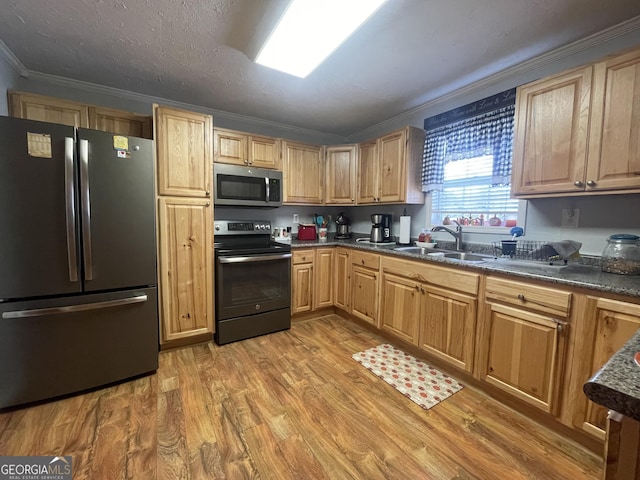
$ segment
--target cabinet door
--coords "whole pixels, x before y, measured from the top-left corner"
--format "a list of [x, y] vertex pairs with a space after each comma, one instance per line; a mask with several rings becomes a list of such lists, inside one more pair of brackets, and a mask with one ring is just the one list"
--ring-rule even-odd
[[329, 307], [333, 306], [333, 275], [334, 253], [334, 248], [319, 248], [315, 250], [314, 267], [314, 292], [313, 305], [314, 309]]
[[375, 203], [379, 201], [378, 183], [379, 171], [378, 154], [377, 156], [378, 148], [376, 140], [364, 143], [359, 145], [358, 155], [357, 184], [357, 204], [368, 204]]
[[[588, 297], [586, 312], [588, 316], [584, 321], [592, 328], [592, 332], [585, 332], [584, 336], [589, 340], [592, 346], [586, 345], [583, 349], [584, 356], [583, 358], [584, 364], [590, 367], [587, 375], [583, 375], [581, 383], [585, 382], [594, 374], [633, 336], [640, 326], [640, 305], [631, 304], [602, 298]], [[599, 438], [605, 438], [607, 412], [606, 408], [586, 400], [587, 403], [582, 425], [575, 425]]]
[[357, 145], [342, 145], [344, 146], [327, 147], [326, 152], [326, 161], [325, 165], [326, 173], [326, 204], [346, 205], [355, 204]]
[[275, 138], [256, 136], [252, 135], [248, 137], [248, 164], [256, 167], [272, 169], [280, 169], [280, 140]]
[[313, 263], [304, 263], [302, 264], [294, 264], [292, 267], [292, 303], [291, 310], [293, 314], [312, 311], [313, 307]]
[[212, 116], [163, 107], [156, 107], [155, 112], [157, 129], [156, 133], [158, 172], [158, 194], [163, 195], [198, 197], [210, 197], [212, 151]]
[[214, 129], [214, 162], [243, 165], [248, 164], [247, 153], [247, 136], [242, 133], [228, 130], [218, 129]]
[[384, 273], [382, 277], [382, 292], [380, 316], [380, 325], [382, 329], [403, 340], [414, 345], [418, 345], [418, 320], [422, 298], [420, 289], [422, 285], [412, 279], [391, 274]]
[[165, 198], [159, 198], [159, 234], [160, 266], [159, 287], [161, 302], [162, 343], [187, 337], [213, 332], [213, 271], [212, 248], [212, 209], [208, 200], [204, 199]]
[[379, 162], [380, 166], [379, 175], [379, 202], [399, 202], [404, 201], [405, 197], [406, 183], [406, 172], [405, 168], [406, 148], [407, 137], [406, 130], [394, 132], [380, 138], [379, 147]]
[[586, 190], [636, 189], [640, 188], [640, 95], [640, 49], [595, 65], [593, 89], [593, 101], [590, 132], [589, 156], [586, 179]]
[[89, 107], [88, 110], [90, 128], [103, 131], [110, 132], [127, 136], [132, 136], [149, 139], [153, 138], [152, 129], [152, 117], [140, 115], [124, 111], [111, 109], [100, 107]]
[[323, 196], [324, 171], [323, 164], [322, 147], [283, 142], [283, 153], [284, 159], [283, 172], [284, 194], [283, 202], [297, 204], [323, 204]]
[[9, 107], [11, 116], [20, 118], [66, 125], [77, 127], [89, 128], [88, 107], [75, 102], [43, 96], [17, 92], [9, 92]]
[[353, 264], [351, 272], [352, 291], [351, 292], [351, 313], [355, 316], [372, 324], [378, 327], [378, 272], [370, 269]]
[[337, 248], [335, 253], [333, 282], [334, 286], [334, 305], [339, 308], [348, 312], [350, 312], [351, 273], [351, 257], [349, 249], [341, 248]]
[[477, 302], [473, 297], [425, 285], [423, 289], [423, 302], [419, 319], [420, 324], [419, 343], [420, 348], [432, 354], [461, 369], [471, 372], [473, 367], [473, 360]]
[[587, 145], [590, 109], [592, 70], [590, 66], [547, 79], [538, 81], [518, 88], [517, 92], [512, 177], [512, 194], [521, 195], [583, 191], [584, 187], [587, 158]]
[[485, 379], [490, 384], [548, 413], [556, 414], [557, 400], [561, 380], [566, 342], [566, 324], [556, 322], [552, 318], [510, 307], [494, 304], [488, 304], [489, 340]]

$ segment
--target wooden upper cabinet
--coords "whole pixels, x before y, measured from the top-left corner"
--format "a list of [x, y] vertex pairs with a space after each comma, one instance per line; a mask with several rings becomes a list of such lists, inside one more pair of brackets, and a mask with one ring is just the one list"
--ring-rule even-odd
[[341, 205], [350, 205], [355, 204], [356, 198], [356, 180], [357, 154], [358, 150], [357, 145], [342, 145], [340, 146], [331, 146], [326, 148], [326, 160], [325, 164], [326, 178], [326, 193], [325, 198], [326, 204]]
[[100, 107], [88, 107], [89, 127], [93, 129], [121, 134], [122, 135], [151, 139], [153, 136], [152, 117], [140, 115], [128, 112]]
[[561, 192], [576, 192], [584, 189], [590, 107], [591, 101], [591, 85], [593, 68], [589, 66], [556, 76], [531, 83], [518, 88], [517, 92], [512, 175], [512, 195], [517, 196]]
[[377, 202], [378, 196], [378, 181], [379, 177], [378, 172], [378, 145], [376, 140], [359, 144], [357, 183], [357, 204], [367, 204]]
[[392, 132], [377, 139], [360, 144], [358, 164], [358, 190], [357, 203], [361, 204], [378, 203], [396, 203], [419, 204], [424, 202], [424, 195], [420, 186], [422, 158], [425, 134], [424, 130], [409, 126], [403, 129]]
[[640, 49], [596, 64], [594, 72], [593, 95], [588, 160], [585, 187], [587, 191], [630, 189], [637, 191], [640, 187], [640, 94]]
[[89, 128], [89, 121], [88, 106], [70, 101], [27, 93], [19, 92], [8, 92], [10, 115], [14, 117], [45, 122], [55, 123], [77, 127]]
[[160, 197], [159, 202], [159, 261], [160, 271], [159, 280], [161, 295], [161, 319], [162, 333], [161, 344], [198, 335], [212, 333], [214, 329], [214, 319], [213, 306], [212, 210], [209, 199], [199, 199]]
[[588, 66], [519, 87], [517, 92], [512, 179], [512, 194], [517, 197], [584, 195], [596, 193], [635, 193], [640, 191], [640, 98], [637, 93], [640, 89], [640, 48]]
[[214, 129], [214, 162], [225, 163], [240, 165], [248, 165], [261, 168], [276, 169], [281, 169], [280, 152], [280, 147], [281, 143], [280, 139], [255, 135], [224, 129]]
[[324, 162], [323, 147], [283, 141], [282, 145], [283, 151], [283, 175], [284, 191], [283, 202], [293, 204], [324, 204]]
[[198, 197], [210, 197], [212, 152], [212, 116], [165, 107], [155, 106], [155, 112], [158, 173], [158, 194], [163, 195]]
[[122, 135], [144, 138], [153, 138], [152, 117], [110, 108], [81, 104], [76, 102], [21, 92], [8, 92], [10, 115], [15, 117], [61, 124], [110, 132]]

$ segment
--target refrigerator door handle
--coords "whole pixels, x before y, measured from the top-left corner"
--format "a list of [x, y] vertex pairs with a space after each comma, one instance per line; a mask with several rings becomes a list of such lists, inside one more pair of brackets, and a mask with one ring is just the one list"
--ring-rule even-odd
[[74, 139], [70, 137], [65, 137], [65, 191], [67, 235], [67, 246], [69, 277], [71, 282], [78, 282], [78, 277], [77, 242], [75, 224], [76, 226], [75, 192], [74, 171]]
[[83, 256], [85, 275], [85, 280], [93, 280], [93, 275], [91, 237], [91, 213], [90, 200], [89, 177], [89, 163], [88, 140], [82, 138], [79, 143], [80, 167], [81, 179], [82, 199], [81, 203], [82, 209], [83, 251]]
[[37, 309], [24, 310], [3, 312], [2, 319], [11, 319], [44, 316], [55, 314], [62, 314], [95, 310], [146, 302], [148, 298], [146, 294], [142, 294], [133, 297], [121, 299], [75, 305]]

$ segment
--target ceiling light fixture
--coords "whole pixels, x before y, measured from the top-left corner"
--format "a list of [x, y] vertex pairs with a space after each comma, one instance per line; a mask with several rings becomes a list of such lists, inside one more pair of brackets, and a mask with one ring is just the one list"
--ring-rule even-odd
[[299, 77], [304, 78], [330, 55], [387, 0], [292, 0], [285, 12], [256, 58], [256, 63]]

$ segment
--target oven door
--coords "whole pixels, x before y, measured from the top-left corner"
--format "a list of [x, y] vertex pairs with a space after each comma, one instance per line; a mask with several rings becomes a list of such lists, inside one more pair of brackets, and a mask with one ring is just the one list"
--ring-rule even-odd
[[234, 255], [221, 255], [217, 257], [216, 276], [216, 317], [217, 321], [266, 312], [290, 307], [291, 271], [291, 253], [266, 253], [268, 254]]

